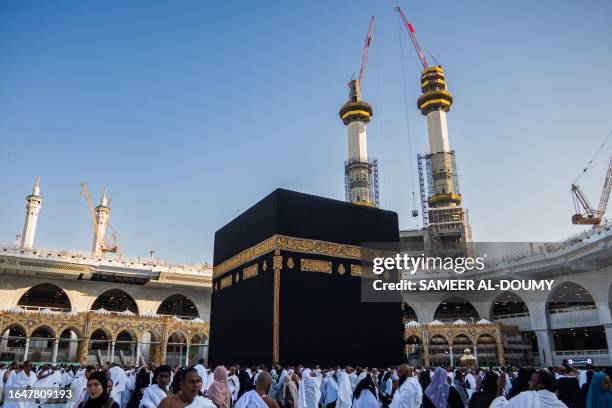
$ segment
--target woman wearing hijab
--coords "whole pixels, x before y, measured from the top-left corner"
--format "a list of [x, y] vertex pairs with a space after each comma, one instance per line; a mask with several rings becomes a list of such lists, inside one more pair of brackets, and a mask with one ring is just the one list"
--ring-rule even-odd
[[119, 404], [110, 397], [108, 391], [108, 379], [105, 373], [99, 371], [95, 371], [89, 377], [87, 383], [87, 393], [89, 397], [87, 400], [80, 403], [78, 408], [120, 408]]
[[498, 384], [497, 383], [498, 379], [498, 375], [492, 372], [487, 372], [484, 377], [481, 384], [482, 390], [474, 393], [470, 399], [468, 407], [471, 408], [489, 408], [492, 402], [496, 397]]
[[601, 372], [596, 372], [593, 376], [589, 390], [587, 395], [586, 408], [608, 408], [612, 407], [612, 389], [610, 377]]
[[369, 373], [365, 374], [364, 372], [365, 376], [359, 382], [355, 388], [353, 395], [353, 401], [352, 408], [379, 408], [379, 403], [377, 397], [376, 398], [377, 393], [376, 386], [370, 374]]
[[586, 404], [588, 393], [592, 379], [593, 379], [594, 371], [587, 371], [586, 374], [586, 382], [582, 385], [581, 390], [581, 394], [584, 407]]
[[423, 397], [423, 408], [464, 408], [464, 406], [460, 396], [456, 389], [452, 387], [448, 382], [448, 376], [446, 370], [439, 367], [435, 371], [431, 382], [425, 391]]
[[284, 377], [284, 381], [282, 393], [282, 406], [285, 408], [293, 408], [296, 406], [298, 398], [298, 390], [297, 385], [292, 376], [287, 375]]
[[467, 387], [463, 371], [459, 369], [455, 371], [455, 375], [453, 381], [453, 386], [458, 392], [462, 400], [463, 406], [467, 406], [469, 403], [469, 399], [467, 391]]
[[423, 394], [431, 382], [431, 377], [430, 372], [428, 369], [424, 369], [419, 375], [419, 383], [421, 386], [423, 392]]
[[228, 370], [223, 366], [219, 366], [215, 368], [213, 376], [213, 383], [208, 387], [207, 397], [213, 401], [217, 408], [229, 408], [231, 403], [231, 394], [229, 390], [228, 379]]

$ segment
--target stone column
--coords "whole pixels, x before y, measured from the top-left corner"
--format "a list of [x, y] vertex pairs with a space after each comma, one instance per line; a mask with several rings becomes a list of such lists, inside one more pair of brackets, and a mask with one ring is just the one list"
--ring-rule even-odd
[[607, 342], [608, 352], [608, 365], [612, 365], [612, 324], [610, 323], [609, 323], [604, 326], [605, 330], [605, 334]]
[[188, 367], [189, 365], [189, 349], [190, 351], [189, 343], [186, 343], [185, 363], [185, 366]]
[[26, 337], [25, 344], [24, 354], [23, 361], [26, 361], [28, 358], [30, 342], [30, 337]]
[[450, 367], [452, 368], [454, 366], [453, 361], [454, 360], [453, 353], [453, 346], [451, 345], [449, 346], [450, 358]]
[[80, 347], [78, 360], [81, 365], [87, 365], [88, 359], [88, 353], [90, 337], [84, 337], [82, 340]]
[[475, 364], [478, 368], [478, 354], [477, 345], [474, 345], [474, 354], [475, 360]]
[[[110, 361], [111, 353], [111, 348], [114, 342], [113, 341], [109, 341], [107, 345], [107, 356], [106, 360], [109, 361]], [[106, 362], [104, 361], [101, 363], [103, 364]]]
[[110, 352], [109, 357], [108, 359], [111, 364], [114, 362], [115, 353], [116, 341], [112, 341], [110, 347]]
[[51, 361], [52, 365], [54, 365], [57, 363], [57, 359], [59, 343], [59, 339], [55, 338], [57, 339], [54, 339], [53, 344], [52, 354]]
[[554, 350], [553, 341], [552, 330], [546, 329], [542, 329], [538, 330], [534, 330], [538, 341], [538, 348], [541, 366], [554, 366]]
[[133, 365], [138, 366], [140, 362], [141, 351], [140, 348], [140, 341], [137, 341], [136, 344], [136, 348], [135, 352], [136, 358], [136, 364], [133, 363]]
[[422, 337], [423, 341], [424, 361], [424, 367], [429, 367], [430, 365], [430, 361], [429, 340], [429, 334], [428, 332], [424, 330], [423, 333]]

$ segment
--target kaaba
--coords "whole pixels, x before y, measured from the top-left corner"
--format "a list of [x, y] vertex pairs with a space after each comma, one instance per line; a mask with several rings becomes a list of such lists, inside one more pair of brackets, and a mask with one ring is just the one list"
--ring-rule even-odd
[[361, 244], [367, 242], [399, 242], [398, 215], [393, 212], [281, 189], [277, 189], [216, 232], [214, 243], [213, 285], [209, 347], [209, 363], [212, 367], [222, 364], [254, 365], [276, 363], [330, 366], [353, 365], [384, 367], [405, 362], [401, 302], [366, 303], [361, 301]]

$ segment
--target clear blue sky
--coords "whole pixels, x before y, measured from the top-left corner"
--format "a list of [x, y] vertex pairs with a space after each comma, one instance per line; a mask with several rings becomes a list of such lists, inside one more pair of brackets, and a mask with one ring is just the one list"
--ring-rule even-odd
[[[97, 200], [106, 185], [113, 200], [112, 220], [125, 254], [137, 256], [154, 249], [161, 258], [181, 262], [211, 261], [214, 231], [278, 186], [343, 200], [343, 163], [347, 154], [346, 130], [336, 113], [347, 97], [346, 82], [357, 69], [369, 16], [376, 14], [376, 27], [363, 92], [376, 111], [368, 130], [369, 153], [380, 160], [382, 207], [399, 213], [401, 228], [415, 227], [421, 218], [411, 218], [413, 184], [417, 186], [415, 153], [427, 151], [425, 118], [416, 110], [420, 67], [390, 0], [220, 2], [202, 1], [48, 1], [2, 0], [0, 10], [0, 241], [10, 243], [22, 229], [25, 199], [36, 175], [40, 175], [44, 200], [35, 244], [48, 247], [90, 249], [92, 230], [83, 198], [79, 197], [79, 182], [86, 181]], [[581, 229], [570, 224], [572, 205], [569, 186], [612, 126], [612, 2], [608, 1], [405, 1], [400, 1], [421, 40], [444, 67], [455, 103], [448, 117], [451, 146], [456, 149], [464, 204], [469, 208], [475, 241], [556, 241]], [[582, 183], [593, 204], [597, 202], [611, 148], [607, 147]]]

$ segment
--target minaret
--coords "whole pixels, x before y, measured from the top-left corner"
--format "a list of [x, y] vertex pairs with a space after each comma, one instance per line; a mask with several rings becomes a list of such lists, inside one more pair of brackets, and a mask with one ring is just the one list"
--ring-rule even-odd
[[95, 209], [96, 227], [94, 233], [94, 237], [92, 251], [92, 255], [96, 257], [101, 255], [106, 247], [106, 232], [110, 215], [110, 208], [108, 205], [107, 190], [105, 188], [99, 205]]
[[370, 174], [372, 171], [372, 165], [368, 160], [366, 130], [366, 125], [370, 120], [373, 114], [372, 107], [361, 98], [360, 84], [358, 80], [352, 80], [349, 84], [349, 99], [342, 107], [339, 114], [343, 122], [347, 127], [348, 131], [348, 160], [345, 167], [345, 173], [347, 180], [347, 201], [352, 203], [371, 206], [375, 205], [371, 193], [374, 186], [370, 185]]
[[28, 250], [32, 249], [35, 236], [38, 216], [41, 206], [43, 200], [40, 196], [40, 177], [37, 177], [33, 189], [32, 194], [26, 197], [26, 214], [23, 232], [21, 242], [21, 250]]
[[444, 73], [441, 66], [432, 66], [423, 70], [421, 74], [421, 85], [422, 93], [417, 102], [418, 107], [427, 119], [430, 152], [428, 156], [430, 171], [429, 178], [431, 185], [428, 200], [429, 225], [433, 234], [439, 235], [440, 242], [446, 241], [451, 247], [463, 242], [471, 242], [471, 231], [467, 215], [467, 211], [460, 207], [462, 198], [458, 187], [455, 160], [455, 152], [450, 149], [449, 144], [446, 113], [450, 110], [453, 100], [452, 94], [447, 89]]

